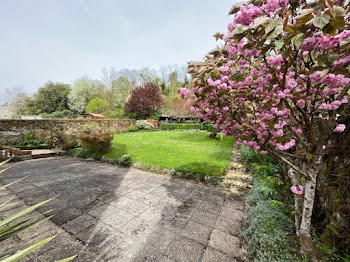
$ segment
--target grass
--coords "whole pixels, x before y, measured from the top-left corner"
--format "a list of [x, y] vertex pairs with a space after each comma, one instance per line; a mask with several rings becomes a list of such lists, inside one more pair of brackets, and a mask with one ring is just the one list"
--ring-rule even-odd
[[147, 167], [174, 169], [177, 171], [186, 172], [203, 175], [222, 176], [225, 172], [230, 162], [230, 158], [234, 139], [231, 137], [223, 137], [222, 142], [220, 137], [214, 139], [208, 138], [208, 132], [198, 131], [199, 132], [181, 131], [160, 131], [156, 132], [140, 132], [134, 133], [116, 134], [113, 141], [113, 149], [109, 152], [105, 154], [105, 157], [117, 159], [126, 154], [130, 155], [133, 163], [140, 163]]

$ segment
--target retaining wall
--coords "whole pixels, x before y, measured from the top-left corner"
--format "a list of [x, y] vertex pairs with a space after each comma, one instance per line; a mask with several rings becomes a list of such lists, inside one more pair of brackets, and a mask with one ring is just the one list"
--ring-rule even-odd
[[60, 134], [65, 133], [69, 130], [77, 130], [82, 126], [91, 124], [95, 124], [99, 126], [104, 129], [112, 129], [119, 133], [126, 132], [131, 124], [135, 125], [135, 121], [127, 119], [103, 119], [99, 120], [95, 119], [87, 120], [89, 119], [73, 120], [50, 120], [47, 119], [43, 120], [0, 120], [0, 141], [12, 139], [20, 137], [26, 133], [43, 134], [41, 133], [54, 134]]

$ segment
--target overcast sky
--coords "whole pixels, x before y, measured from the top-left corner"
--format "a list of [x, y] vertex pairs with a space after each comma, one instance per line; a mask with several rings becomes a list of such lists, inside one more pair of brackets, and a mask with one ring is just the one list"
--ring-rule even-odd
[[84, 75], [96, 78], [100, 77], [102, 68], [112, 66], [117, 69], [126, 68], [139, 68], [145, 66], [157, 67], [161, 65], [178, 64], [184, 64], [190, 60], [200, 60], [205, 54], [217, 45], [212, 36], [217, 31], [226, 32], [227, 25], [230, 20], [228, 13], [230, 7], [234, 4], [234, 0], [0, 0], [0, 103], [4, 101], [4, 92], [7, 87], [22, 85], [30, 94], [49, 80], [71, 83], [76, 79]]

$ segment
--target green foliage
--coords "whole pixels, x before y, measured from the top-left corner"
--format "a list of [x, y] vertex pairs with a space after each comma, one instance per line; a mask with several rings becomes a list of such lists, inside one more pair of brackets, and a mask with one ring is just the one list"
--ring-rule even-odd
[[249, 209], [249, 219], [250, 223], [248, 228], [243, 232], [243, 236], [247, 242], [247, 247], [248, 251], [252, 256], [256, 262], [259, 261], [298, 261], [294, 254], [296, 250], [292, 248], [290, 237], [293, 235], [293, 224], [283, 203], [275, 200], [261, 200]]
[[288, 208], [289, 204], [281, 201], [292, 201], [291, 198], [284, 199], [284, 195], [286, 190], [283, 186], [280, 167], [274, 161], [271, 157], [266, 156], [262, 156], [253, 150], [242, 145], [241, 150], [242, 158], [254, 168], [254, 174], [253, 187], [248, 196], [248, 201], [251, 206], [249, 212], [249, 226], [242, 234], [246, 242], [247, 249], [255, 261], [300, 261], [295, 247], [298, 245], [292, 237], [294, 233], [294, 227], [292, 218]]
[[154, 128], [154, 125], [150, 122], [149, 122], [146, 120], [137, 120], [136, 123], [136, 127], [140, 130], [150, 130]]
[[211, 132], [213, 131], [214, 127], [214, 125], [206, 122], [206, 123], [203, 124], [203, 129], [208, 131]]
[[46, 119], [50, 119], [65, 118], [72, 118], [76, 116], [72, 111], [68, 110], [65, 110], [61, 111], [56, 111], [49, 114], [41, 114], [42, 117]]
[[129, 128], [129, 132], [134, 132], [138, 131], [138, 128], [136, 126], [132, 125], [130, 125]]
[[181, 124], [169, 123], [167, 124], [161, 124], [161, 129], [164, 130], [199, 130], [203, 129], [203, 125], [201, 124]]
[[321, 251], [325, 260], [325, 261], [340, 262], [350, 262], [350, 255], [346, 255], [345, 257], [338, 254], [337, 253], [335, 248], [330, 248], [322, 243], [321, 239], [317, 238], [314, 233], [313, 240], [317, 249]]
[[83, 147], [84, 148], [90, 151], [97, 152], [106, 152], [110, 150], [111, 146], [111, 142], [113, 138], [113, 134], [112, 134], [108, 131], [106, 131], [102, 129], [98, 129], [98, 130], [92, 132], [86, 133], [81, 134], [79, 137], [82, 143]]
[[56, 111], [63, 111], [69, 109], [68, 104], [68, 95], [70, 91], [70, 85], [61, 83], [48, 82], [42, 87], [38, 91], [34, 96], [34, 98], [27, 101], [26, 108], [26, 112], [33, 114], [49, 114]]
[[99, 113], [99, 114], [103, 113], [108, 110], [108, 108], [109, 106], [107, 101], [100, 98], [94, 98], [87, 104], [86, 109], [86, 113]]
[[131, 155], [124, 155], [118, 160], [118, 164], [123, 166], [127, 167], [131, 166], [132, 162], [132, 160], [130, 156]]
[[99, 97], [103, 91], [104, 88], [102, 84], [98, 81], [90, 79], [87, 77], [83, 77], [78, 79], [74, 82], [73, 87], [71, 91], [68, 96], [68, 101], [69, 109], [78, 114], [84, 114], [86, 106], [90, 100], [96, 97]]
[[40, 137], [34, 134], [30, 133], [26, 133], [24, 134], [23, 134], [22, 138], [16, 140], [10, 141], [6, 143], [7, 145], [16, 147], [17, 148], [30, 150], [33, 149], [50, 149], [54, 147], [53, 142], [50, 136], [46, 137]]
[[115, 108], [117, 109], [107, 111], [102, 113], [104, 115], [108, 118], [123, 119], [127, 118], [127, 117], [124, 112], [124, 109], [122, 108]]
[[92, 149], [84, 148], [71, 148], [73, 149], [69, 149], [67, 153], [69, 156], [78, 157], [88, 159], [100, 160], [102, 159], [103, 153], [97, 151]]
[[[9, 239], [15, 238], [19, 234], [25, 231], [33, 228], [39, 225], [43, 222], [51, 218], [52, 216], [45, 218], [40, 219], [37, 215], [33, 215], [33, 212], [40, 207], [44, 205], [52, 199], [50, 199], [38, 203], [32, 206], [25, 208], [18, 212], [6, 217], [3, 217], [0, 223], [0, 245], [4, 242]], [[19, 260], [42, 246], [53, 239], [55, 237], [49, 237], [45, 239], [33, 244], [22, 243], [18, 244], [18, 243], [10, 249], [6, 250], [2, 250], [0, 253], [0, 258], [2, 262], [14, 262]], [[0, 211], [5, 212], [14, 208], [20, 204], [20, 202], [14, 202], [12, 197], [11, 199], [5, 201], [0, 204]], [[0, 187], [0, 191], [4, 190], [11, 184], [17, 183], [24, 178], [18, 180], [4, 186]], [[10, 159], [0, 162], [0, 166], [1, 166], [8, 162]], [[69, 261], [75, 258], [76, 256], [68, 258], [64, 261]], [[0, 174], [6, 171], [7, 169], [0, 170]]]

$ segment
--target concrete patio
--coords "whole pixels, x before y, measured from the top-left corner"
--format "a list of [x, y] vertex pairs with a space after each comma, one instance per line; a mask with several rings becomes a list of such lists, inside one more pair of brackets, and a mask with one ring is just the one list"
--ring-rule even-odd
[[74, 261], [176, 261], [180, 262], [201, 261], [205, 262], [246, 261], [245, 254], [240, 247], [239, 235], [244, 214], [244, 202], [230, 197], [221, 189], [215, 187], [142, 171], [131, 168], [122, 168], [108, 164], [64, 157], [54, 157], [6, 164], [12, 167], [0, 176], [0, 185], [4, 185], [26, 176], [25, 179], [11, 186], [0, 194], [0, 203], [14, 196], [24, 203], [19, 207], [0, 213], [0, 217], [4, 218], [22, 209], [27, 205], [32, 205], [46, 199], [56, 197], [32, 215], [39, 215], [50, 210], [45, 216], [54, 215], [51, 219], [7, 242], [0, 250], [4, 249], [10, 245], [21, 243], [28, 240], [35, 241], [50, 236], [57, 235], [54, 239], [23, 261], [53, 261], [74, 255], [79, 255]]

